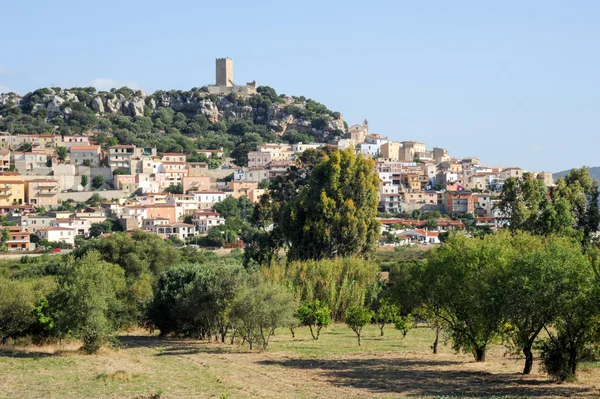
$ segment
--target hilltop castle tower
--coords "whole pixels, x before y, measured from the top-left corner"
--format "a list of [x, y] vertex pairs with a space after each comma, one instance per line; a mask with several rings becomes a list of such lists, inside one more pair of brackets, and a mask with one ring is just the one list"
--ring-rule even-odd
[[234, 87], [233, 78], [233, 60], [230, 58], [216, 58], [216, 86]]

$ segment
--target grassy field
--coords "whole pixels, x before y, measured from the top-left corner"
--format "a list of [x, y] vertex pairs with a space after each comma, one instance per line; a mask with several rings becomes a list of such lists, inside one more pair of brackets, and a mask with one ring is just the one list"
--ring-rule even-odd
[[496, 346], [491, 349], [486, 363], [475, 364], [470, 355], [455, 354], [449, 347], [441, 346], [437, 356], [430, 353], [434, 332], [424, 327], [412, 330], [404, 340], [393, 328], [386, 327], [386, 336], [380, 337], [377, 327], [371, 326], [365, 329], [362, 347], [358, 348], [355, 334], [342, 324], [325, 329], [317, 342], [311, 339], [307, 328], [297, 329], [295, 340], [287, 330], [279, 330], [267, 352], [251, 351], [244, 347], [190, 340], [162, 340], [139, 331], [122, 336], [123, 348], [106, 350], [97, 355], [87, 356], [76, 351], [77, 345], [20, 348], [0, 347], [0, 398], [274, 398], [366, 398], [439, 397], [598, 397], [600, 384], [600, 369], [594, 364], [583, 364], [578, 382], [558, 385], [548, 381], [535, 364], [533, 375], [527, 376], [519, 375], [524, 361], [505, 355], [504, 347]]

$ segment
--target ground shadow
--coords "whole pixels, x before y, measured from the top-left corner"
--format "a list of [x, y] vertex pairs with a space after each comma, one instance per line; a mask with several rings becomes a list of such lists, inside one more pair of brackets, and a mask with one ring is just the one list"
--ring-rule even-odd
[[59, 355], [58, 353], [54, 353], [39, 351], [34, 351], [22, 349], [16, 348], [0, 348], [0, 357], [25, 358], [33, 358], [31, 359], [50, 357]]
[[181, 338], [137, 336], [128, 335], [126, 336], [119, 336], [118, 339], [123, 347], [127, 349], [144, 348], [150, 348], [160, 350], [155, 356], [177, 356], [201, 353], [215, 353], [219, 354], [232, 352], [230, 348], [224, 346], [225, 344], [189, 339], [181, 339]]
[[[522, 396], [535, 397], [564, 396], [568, 397], [574, 395], [596, 397], [595, 393], [589, 388], [558, 385], [548, 381], [518, 374], [492, 373], [481, 371], [465, 370], [459, 361], [396, 359], [374, 359], [338, 360], [318, 360], [300, 359], [272, 360], [258, 361], [262, 365], [275, 365], [289, 368], [314, 370], [318, 374], [325, 377], [329, 383], [336, 386], [349, 387], [368, 390], [379, 395], [386, 394], [401, 394], [405, 396], [455, 396], [470, 397], [493, 396]], [[439, 369], [450, 365], [452, 369]]]

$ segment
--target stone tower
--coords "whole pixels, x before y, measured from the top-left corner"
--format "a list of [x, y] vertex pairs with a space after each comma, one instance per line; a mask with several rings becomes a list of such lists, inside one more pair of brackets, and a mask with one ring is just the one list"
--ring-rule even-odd
[[230, 58], [216, 58], [216, 85], [220, 86], [233, 87], [233, 60]]

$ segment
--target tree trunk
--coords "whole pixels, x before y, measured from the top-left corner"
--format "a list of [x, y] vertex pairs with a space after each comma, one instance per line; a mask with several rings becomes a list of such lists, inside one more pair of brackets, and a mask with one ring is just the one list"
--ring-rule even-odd
[[360, 334], [357, 334], [358, 342], [358, 346], [361, 346], [361, 338]]
[[253, 341], [248, 341], [250, 350], [254, 349], [253, 348]]
[[293, 339], [294, 337], [295, 339], [295, 333], [294, 328], [290, 327], [290, 331]]
[[576, 377], [577, 365], [577, 349], [573, 347], [570, 349], [568, 365], [571, 372], [571, 377], [574, 378]]
[[311, 325], [309, 325], [309, 329], [314, 340], [317, 340], [318, 338], [318, 336], [315, 336], [314, 331], [313, 333], [313, 329]]
[[483, 348], [476, 348], [475, 351], [475, 358], [476, 362], [485, 362], [486, 358], [486, 349], [485, 347]]
[[380, 336], [384, 336], [384, 326], [386, 325], [380, 325]]
[[527, 375], [531, 373], [533, 364], [533, 356], [532, 349], [531, 351], [532, 346], [529, 342], [523, 347], [523, 352], [525, 356], [525, 364], [523, 372], [524, 375]]
[[439, 335], [440, 330], [439, 326], [436, 326], [436, 331], [435, 340], [433, 344], [433, 354], [437, 354], [438, 353]]

